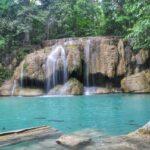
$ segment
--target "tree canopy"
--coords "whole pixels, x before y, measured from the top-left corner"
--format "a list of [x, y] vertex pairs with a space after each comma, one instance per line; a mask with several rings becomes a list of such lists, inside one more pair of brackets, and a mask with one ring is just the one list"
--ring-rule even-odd
[[144, 48], [149, 48], [150, 39], [148, 35], [149, 35], [150, 23], [150, 5], [148, 0], [142, 0], [144, 1], [136, 0], [76, 0], [10, 0], [1, 0], [0, 3], [0, 49], [5, 51], [9, 48], [15, 46], [22, 46], [31, 44], [37, 44], [46, 39], [60, 38], [67, 37], [75, 37], [103, 35], [118, 35], [124, 37], [131, 38], [133, 45], [135, 49]]
[[138, 50], [142, 48], [149, 50], [150, 44], [150, 5], [149, 0], [83, 0], [10, 0], [1, 0], [0, 4], [0, 63], [4, 66], [3, 59], [6, 55], [16, 55], [17, 60], [21, 60], [31, 50], [33, 45], [40, 45], [43, 40], [60, 38], [69, 37], [79, 37], [90, 36], [109, 35], [120, 36], [123, 38], [131, 39], [130, 40], [134, 50]]

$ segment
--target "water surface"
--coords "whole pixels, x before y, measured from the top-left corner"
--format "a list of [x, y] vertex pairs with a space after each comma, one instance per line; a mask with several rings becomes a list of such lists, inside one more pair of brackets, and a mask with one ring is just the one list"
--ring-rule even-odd
[[31, 127], [43, 125], [47, 125], [52, 126], [66, 133], [86, 128], [94, 128], [98, 129], [106, 134], [111, 135], [119, 135], [126, 134], [138, 128], [143, 125], [150, 120], [150, 95], [142, 94], [137, 94], [133, 95], [127, 94], [110, 94], [106, 95], [86, 96], [59, 97], [0, 97], [0, 132], [5, 132], [7, 131], [19, 129]]

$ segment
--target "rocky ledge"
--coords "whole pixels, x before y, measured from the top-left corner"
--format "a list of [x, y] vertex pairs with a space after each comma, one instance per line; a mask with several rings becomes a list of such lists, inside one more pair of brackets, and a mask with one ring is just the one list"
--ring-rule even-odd
[[[50, 94], [60, 94], [61, 92], [64, 94], [74, 95], [83, 94], [82, 86], [91, 88], [93, 87], [97, 87], [97, 90], [93, 92], [98, 94], [102, 93], [125, 92], [141, 93], [150, 92], [150, 51], [142, 49], [138, 52], [134, 52], [131, 47], [129, 42], [124, 40], [119, 37], [98, 37], [76, 38], [72, 38], [55, 40], [47, 41], [43, 42], [43, 49], [40, 49], [32, 53], [27, 55], [25, 58], [15, 70], [13, 75], [11, 79], [5, 82], [0, 89], [0, 95], [23, 95], [28, 96]], [[75, 78], [74, 84], [70, 83], [71, 78]], [[66, 79], [64, 81], [64, 74], [66, 75]], [[52, 86], [47, 86], [47, 84], [52, 84]], [[61, 89], [67, 90], [62, 92]], [[65, 85], [69, 85], [68, 89]], [[73, 89], [72, 86], [76, 86]]]

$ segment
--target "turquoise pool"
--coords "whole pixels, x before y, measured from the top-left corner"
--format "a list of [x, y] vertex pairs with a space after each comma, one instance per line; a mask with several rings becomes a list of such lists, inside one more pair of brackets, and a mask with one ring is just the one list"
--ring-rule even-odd
[[106, 95], [86, 96], [61, 97], [0, 97], [0, 132], [4, 132], [12, 130], [20, 129], [30, 127], [44, 125], [49, 125], [54, 127], [66, 133], [86, 128], [95, 128], [100, 130], [106, 134], [111, 135], [120, 135], [128, 133], [138, 128], [143, 125], [150, 120], [150, 95], [146, 94], [137, 94], [133, 95], [129, 94], [110, 94]]

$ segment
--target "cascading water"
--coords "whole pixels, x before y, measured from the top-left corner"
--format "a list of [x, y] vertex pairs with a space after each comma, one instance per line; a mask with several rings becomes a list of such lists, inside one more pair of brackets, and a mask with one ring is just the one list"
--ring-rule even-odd
[[85, 62], [86, 63], [85, 66], [85, 84], [88, 88], [89, 84], [89, 78], [90, 64], [90, 47], [91, 41], [89, 40], [87, 40], [87, 42], [84, 48], [84, 52]]
[[[46, 75], [47, 81], [46, 86], [47, 92], [53, 87], [57, 85], [59, 82], [59, 80], [62, 80], [63, 84], [64, 83], [67, 81], [68, 77], [67, 64], [67, 60], [65, 50], [62, 45], [58, 45], [54, 47], [53, 47], [52, 51], [49, 55], [46, 62]], [[59, 71], [59, 70], [60, 69], [62, 73], [61, 75], [61, 79], [58, 78], [60, 78], [58, 71]]]
[[20, 78], [20, 85], [21, 89], [19, 93], [19, 96], [23, 95], [22, 94], [23, 83], [24, 71], [24, 62], [23, 62], [21, 67]]
[[12, 89], [11, 94], [11, 96], [13, 96], [16, 88], [16, 80], [14, 80]]
[[87, 95], [89, 95], [88, 86], [89, 88], [89, 80], [90, 66], [90, 47], [91, 41], [89, 38], [89, 41], [88, 39], [84, 48], [85, 65], [84, 80], [86, 88], [85, 86], [84, 90], [84, 93]]

